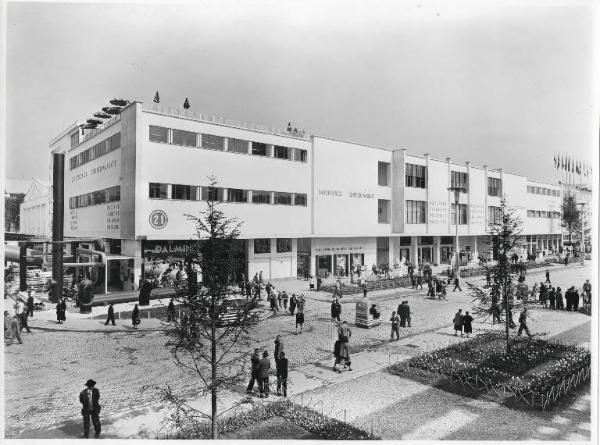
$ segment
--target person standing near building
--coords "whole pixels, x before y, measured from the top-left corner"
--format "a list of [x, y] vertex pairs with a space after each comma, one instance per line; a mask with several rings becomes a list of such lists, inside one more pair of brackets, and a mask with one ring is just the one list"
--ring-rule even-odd
[[26, 307], [28, 316], [33, 317], [34, 305], [34, 299], [31, 293], [31, 291], [29, 288], [28, 293], [27, 303]]
[[393, 311], [391, 317], [390, 322], [391, 320], [391, 335], [390, 340], [394, 340], [394, 334], [396, 335], [396, 339], [399, 340], [399, 332], [400, 318], [395, 311]]
[[462, 332], [463, 326], [463, 322], [462, 309], [459, 309], [457, 313], [455, 315], [453, 320], [455, 333], [455, 337], [456, 336], [459, 331], [463, 337], [463, 330]]
[[287, 389], [288, 367], [288, 360], [286, 357], [285, 352], [281, 352], [278, 366], [277, 371], [277, 395], [280, 396], [287, 397]]
[[140, 324], [139, 308], [138, 304], [135, 304], [134, 309], [133, 309], [131, 318], [132, 320], [132, 324], [133, 328], [138, 329], [138, 325]]
[[176, 317], [175, 316], [175, 309], [174, 300], [175, 299], [171, 298], [167, 309], [167, 322], [171, 322], [175, 321]]
[[305, 304], [304, 297], [302, 294], [299, 299], [297, 304], [296, 323], [296, 334], [298, 334], [298, 325], [300, 328], [300, 333], [302, 333], [304, 321], [304, 308]]
[[107, 317], [106, 322], [105, 320], [105, 325], [108, 325], [110, 321], [114, 327], [115, 326], [114, 307], [113, 303], [110, 303], [108, 308]]
[[339, 299], [336, 297], [332, 303], [331, 306], [331, 315], [332, 321], [340, 321], [341, 309], [341, 304], [339, 303]]
[[529, 315], [526, 307], [524, 307], [520, 314], [519, 319], [519, 328], [517, 334], [520, 337], [524, 329], [526, 333], [530, 338], [534, 336], [531, 334], [527, 325], [527, 318], [531, 318]]
[[269, 396], [269, 379], [270, 365], [270, 361], [268, 357], [268, 351], [263, 351], [263, 358], [259, 362], [258, 374], [259, 384], [260, 397], [263, 398], [263, 397], [268, 398]]
[[367, 296], [368, 288], [366, 280], [365, 279], [362, 283], [363, 297], [364, 298], [368, 297]]
[[[351, 372], [351, 365], [349, 349], [349, 342], [352, 334], [350, 329], [346, 321], [343, 321], [342, 325], [338, 329], [338, 338], [340, 342], [340, 353], [339, 355], [341, 360], [340, 365], [344, 362], [344, 367], [348, 367]], [[340, 373], [343, 371], [339, 367], [338, 372]]]
[[468, 339], [472, 331], [472, 326], [473, 318], [474, 317], [470, 316], [469, 311], [466, 311], [465, 314], [462, 319], [463, 329], [464, 327], [464, 332]]
[[27, 333], [31, 333], [31, 331], [28, 325], [28, 312], [25, 308], [21, 313], [19, 319], [19, 332], [20, 332], [24, 329], [25, 329]]
[[100, 437], [101, 427], [99, 416], [101, 408], [99, 404], [99, 399], [100, 397], [99, 390], [95, 388], [96, 382], [90, 378], [85, 384], [86, 388], [79, 394], [79, 400], [82, 405], [81, 414], [82, 412], [84, 427], [84, 438], [89, 438], [90, 422], [90, 416], [94, 427], [95, 437], [96, 438]]
[[404, 301], [404, 308], [406, 320], [408, 327], [411, 327], [411, 314], [410, 307], [408, 303], [408, 301]]
[[251, 378], [246, 390], [246, 393], [252, 394], [255, 382], [257, 380], [260, 388], [260, 383], [258, 380], [258, 374], [260, 366], [260, 359], [259, 350], [260, 349], [256, 348], [251, 358]]
[[282, 338], [281, 335], [277, 335], [275, 340], [274, 343], [275, 344], [274, 351], [274, 357], [276, 369], [278, 369], [279, 363], [279, 361], [281, 357], [281, 355], [284, 351], [284, 343]]
[[462, 291], [462, 290], [460, 286], [460, 282], [458, 274], [454, 277], [454, 287], [453, 292], [455, 292], [458, 287], [458, 289], [461, 293]]
[[293, 316], [296, 309], [297, 303], [297, 299], [295, 294], [293, 292], [292, 295], [290, 299], [289, 309], [292, 316]]
[[59, 299], [56, 306], [57, 320], [57, 324], [61, 324], [65, 322], [66, 320], [66, 304], [63, 298], [59, 298]]

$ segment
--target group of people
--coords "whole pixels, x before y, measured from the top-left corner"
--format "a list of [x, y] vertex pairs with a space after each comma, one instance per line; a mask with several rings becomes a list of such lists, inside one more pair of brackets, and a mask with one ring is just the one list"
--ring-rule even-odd
[[[257, 382], [259, 390], [259, 397], [263, 398], [268, 398], [270, 393], [270, 386], [269, 377], [271, 373], [271, 364], [268, 351], [263, 351], [261, 359], [260, 349], [256, 348], [251, 358], [251, 379], [245, 391], [249, 394], [253, 394], [254, 386]], [[276, 394], [279, 396], [287, 397], [288, 361], [285, 354], [283, 338], [278, 334], [275, 340], [274, 356], [277, 380], [277, 390]]]
[[546, 282], [539, 282], [539, 291], [537, 282], [534, 285], [531, 292], [532, 301], [538, 301], [545, 308], [572, 311], [578, 312], [580, 304], [581, 299], [584, 306], [591, 306], [591, 284], [588, 278], [584, 284], [581, 295], [574, 285], [568, 288], [564, 294], [564, 299], [561, 287], [554, 287], [550, 284], [549, 273], [546, 271]]

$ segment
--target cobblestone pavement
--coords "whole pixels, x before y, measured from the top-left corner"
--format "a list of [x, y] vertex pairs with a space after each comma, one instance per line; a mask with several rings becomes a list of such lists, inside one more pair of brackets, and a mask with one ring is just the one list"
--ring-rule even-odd
[[[191, 398], [200, 393], [197, 379], [192, 374], [176, 367], [168, 350], [165, 346], [164, 325], [153, 319], [143, 320], [142, 329], [135, 331], [118, 321], [118, 327], [104, 326], [102, 319], [69, 319], [65, 325], [57, 325], [39, 318], [32, 318], [32, 334], [23, 334], [24, 345], [14, 345], [5, 348], [5, 429], [7, 438], [27, 437], [29, 431], [51, 427], [79, 417], [80, 407], [77, 396], [88, 377], [96, 380], [102, 395], [103, 414], [114, 413], [158, 403], [159, 395], [153, 387], [170, 383], [176, 392]], [[433, 331], [447, 327], [450, 334], [452, 317], [457, 308], [469, 309], [471, 298], [464, 292], [448, 293], [448, 301], [431, 300], [425, 297], [426, 291], [406, 289], [372, 292], [369, 297], [382, 308], [382, 325], [369, 330], [352, 327], [352, 347], [354, 351], [376, 347], [391, 353], [405, 352], [408, 341], [418, 348], [439, 343], [441, 337]], [[307, 299], [304, 332], [295, 336], [294, 317], [280, 314], [272, 315], [258, 326], [253, 335], [255, 342], [251, 347], [267, 348], [272, 353], [274, 337], [278, 334], [284, 336], [285, 348], [292, 369], [330, 357], [338, 327], [330, 319], [330, 297], [324, 293], [305, 292]], [[389, 336], [389, 315], [403, 299], [408, 300], [412, 310], [412, 327], [401, 330], [402, 340], [393, 346], [387, 340]], [[591, 275], [590, 267], [552, 268], [552, 282], [578, 285]], [[586, 317], [580, 314], [559, 314], [539, 309], [534, 312], [544, 312], [543, 316], [536, 315], [531, 328], [541, 330], [546, 321], [558, 323], [565, 316]], [[355, 314], [354, 305], [362, 296], [345, 296], [342, 300], [342, 318], [353, 324]], [[304, 282], [295, 282], [289, 287], [304, 286]], [[544, 271], [535, 276], [538, 282]], [[285, 283], [277, 283], [282, 289]]]

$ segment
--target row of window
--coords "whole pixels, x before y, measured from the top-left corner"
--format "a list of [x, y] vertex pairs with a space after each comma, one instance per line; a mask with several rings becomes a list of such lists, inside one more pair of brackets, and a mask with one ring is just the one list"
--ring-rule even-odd
[[559, 219], [562, 217], [561, 216], [560, 212], [544, 211], [528, 210], [527, 212], [527, 216], [533, 218], [544, 218], [555, 219]]
[[560, 191], [536, 186], [527, 186], [527, 193], [543, 195], [552, 196], [560, 196]]
[[69, 208], [72, 209], [81, 208], [111, 202], [120, 201], [120, 186], [114, 186], [109, 188], [92, 192], [69, 198]]
[[152, 142], [167, 143], [176, 145], [201, 148], [267, 157], [297, 161], [307, 163], [307, 151], [302, 149], [256, 142], [207, 134], [198, 133], [182, 130], [150, 125], [149, 128], [149, 140]]
[[[270, 239], [266, 238], [267, 239], [254, 239], [254, 253], [257, 254], [271, 253], [271, 244]], [[277, 253], [283, 253], [292, 251], [292, 242], [291, 238], [276, 238], [276, 249]]]
[[303, 206], [307, 206], [307, 194], [301, 193], [274, 192], [270, 191], [252, 190], [230, 188], [199, 186], [176, 184], [154, 183], [149, 183], [149, 198], [156, 199], [168, 199], [198, 201], [222, 201], [236, 203], [248, 203]]
[[70, 168], [71, 170], [105, 155], [121, 147], [121, 133], [117, 133], [88, 149], [70, 158]]
[[[406, 187], [421, 188], [426, 188], [426, 166], [412, 164], [406, 163], [405, 184]], [[468, 190], [468, 173], [464, 172], [451, 171], [451, 187], [459, 187]], [[501, 196], [502, 192], [501, 179], [488, 177], [488, 196]], [[388, 185], [386, 184], [382, 184], [382, 179], [383, 177], [381, 165], [379, 168], [379, 185]]]

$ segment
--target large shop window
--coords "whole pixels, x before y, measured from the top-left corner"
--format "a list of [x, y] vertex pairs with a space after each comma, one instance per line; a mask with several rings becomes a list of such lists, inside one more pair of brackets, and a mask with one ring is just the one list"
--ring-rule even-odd
[[274, 194], [274, 204], [285, 205], [291, 205], [292, 203], [292, 194], [290, 193], [276, 192]]
[[252, 142], [252, 155], [261, 156], [267, 156], [267, 145], [263, 143]]
[[501, 180], [500, 178], [494, 178], [488, 177], [488, 196], [501, 196], [502, 193]]
[[183, 200], [197, 200], [197, 186], [184, 185], [174, 184], [171, 187], [172, 191], [171, 196], [172, 194], [172, 199]]
[[406, 166], [406, 178], [405, 183], [406, 187], [425, 188], [425, 183], [426, 167], [407, 163]]
[[224, 137], [207, 134], [201, 134], [201, 144], [203, 148], [218, 150], [223, 151], [224, 149], [224, 141], [225, 141]]
[[202, 187], [202, 200], [205, 201], [223, 201], [223, 189], [219, 187]]
[[292, 250], [292, 243], [290, 238], [276, 238], [277, 253], [282, 253], [291, 252]]
[[271, 253], [270, 244], [270, 239], [255, 239], [254, 242], [254, 253], [257, 254]]
[[168, 186], [167, 184], [155, 183], [150, 183], [149, 186], [149, 198], [162, 199], [167, 199], [168, 197]]
[[248, 152], [248, 146], [249, 142], [245, 140], [236, 139], [232, 138], [228, 138], [228, 151], [243, 154], [247, 154]]
[[230, 188], [228, 191], [228, 201], [230, 202], [241, 203], [247, 203], [248, 201], [248, 192], [247, 190], [239, 189], [234, 189]]
[[151, 142], [155, 142], [168, 143], [168, 128], [157, 126], [150, 125], [149, 130], [149, 138]]
[[389, 186], [390, 184], [390, 163], [382, 162], [378, 162], [378, 185], [381, 186]]
[[501, 223], [502, 219], [502, 211], [500, 207], [490, 206], [488, 206], [488, 221], [494, 224], [498, 224]]
[[465, 172], [461, 172], [451, 171], [451, 186], [454, 187], [458, 187], [466, 189], [468, 189], [468, 174]]
[[182, 130], [172, 129], [172, 143], [176, 145], [196, 147], [196, 143], [197, 135], [196, 133]]
[[426, 201], [418, 201], [406, 200], [406, 224], [422, 224], [426, 223]]
[[253, 203], [266, 204], [270, 204], [271, 202], [271, 193], [267, 191], [253, 191], [252, 196], [252, 201]]
[[295, 194], [294, 197], [294, 205], [299, 206], [307, 206], [307, 195], [305, 194]]
[[[459, 204], [459, 225], [466, 225], [467, 223], [467, 205], [463, 204]], [[456, 205], [452, 203], [451, 208], [451, 224], [456, 224]]]

